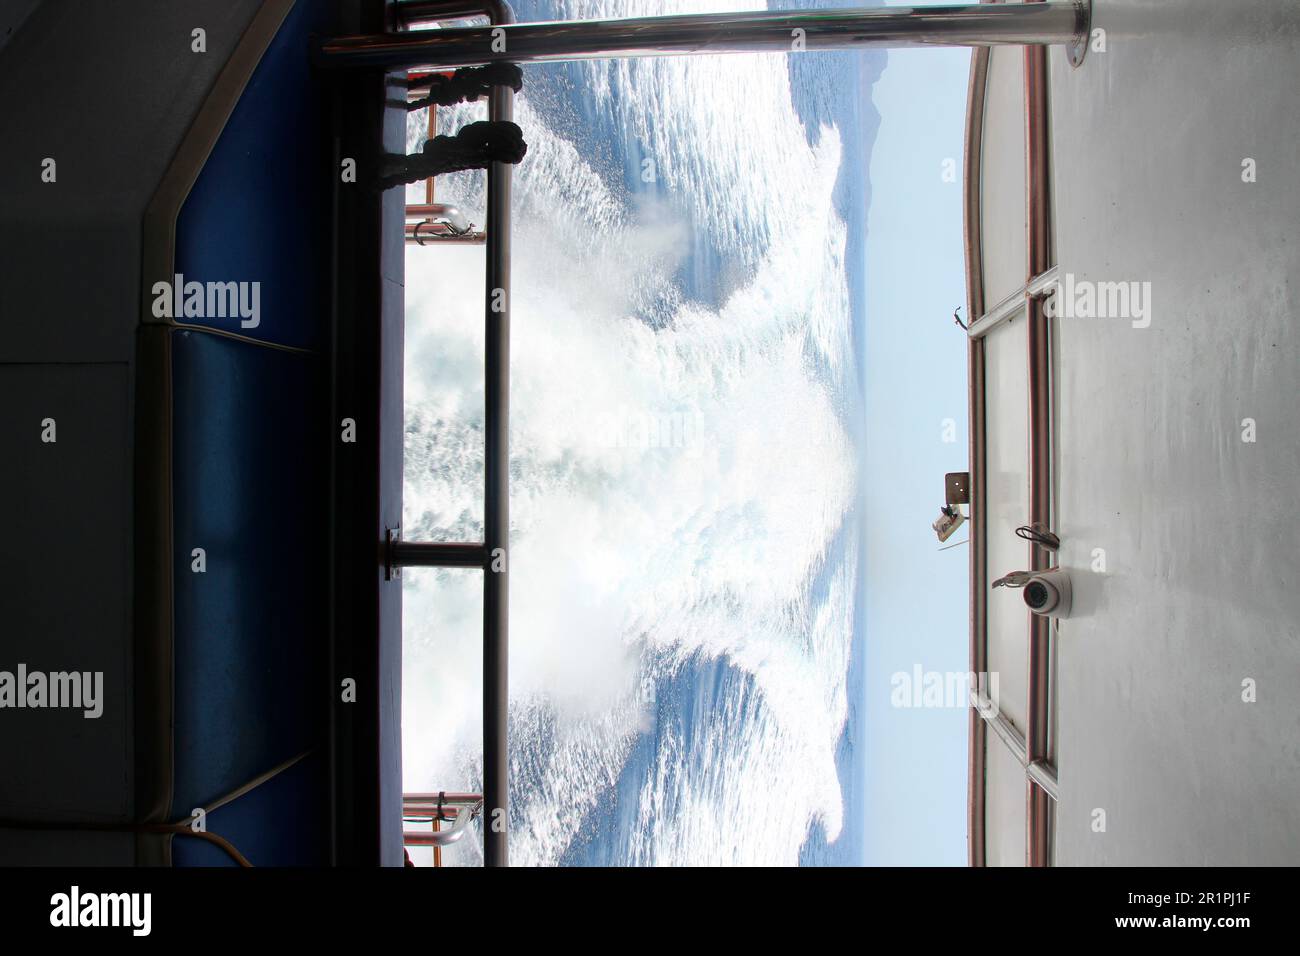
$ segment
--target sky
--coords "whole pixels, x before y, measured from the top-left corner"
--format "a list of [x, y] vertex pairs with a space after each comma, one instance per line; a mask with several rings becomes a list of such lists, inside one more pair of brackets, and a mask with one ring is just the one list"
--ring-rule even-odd
[[[866, 356], [867, 442], [863, 486], [867, 501], [866, 758], [864, 780], [866, 862], [872, 864], [963, 865], [966, 857], [966, 708], [916, 709], [891, 707], [891, 676], [900, 671], [968, 671], [968, 551], [965, 545], [941, 552], [930, 526], [943, 502], [943, 473], [968, 469], [966, 336], [952, 321], [952, 310], [965, 303], [961, 177], [963, 130], [970, 52], [964, 49], [889, 50], [888, 62], [872, 93], [881, 121], [870, 167], [872, 202], [868, 219]], [[954, 161], [955, 181], [944, 182], [945, 159]], [[967, 539], [967, 529], [960, 527], [948, 544]], [[952, 442], [944, 442], [947, 419], [953, 420]]]

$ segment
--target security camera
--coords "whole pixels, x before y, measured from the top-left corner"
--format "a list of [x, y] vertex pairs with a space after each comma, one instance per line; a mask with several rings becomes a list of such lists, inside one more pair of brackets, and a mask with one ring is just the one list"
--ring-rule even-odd
[[1044, 617], [1066, 618], [1070, 616], [1071, 602], [1071, 586], [1068, 572], [1060, 569], [1032, 574], [1023, 586], [1022, 595], [1025, 603], [1033, 613]]

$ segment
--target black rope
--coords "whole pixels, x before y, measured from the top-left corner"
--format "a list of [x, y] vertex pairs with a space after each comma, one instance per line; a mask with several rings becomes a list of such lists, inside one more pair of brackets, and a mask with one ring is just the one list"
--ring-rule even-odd
[[428, 84], [429, 88], [427, 96], [408, 102], [407, 111], [413, 111], [432, 106], [451, 106], [463, 102], [473, 102], [489, 94], [493, 86], [508, 86], [515, 92], [522, 90], [522, 72], [517, 65], [508, 63], [494, 63], [481, 67], [470, 67], [458, 69], [451, 76], [435, 73], [409, 84], [408, 88], [415, 88]]
[[454, 136], [439, 135], [425, 142], [419, 154], [384, 154], [377, 183], [381, 190], [443, 174], [487, 167], [493, 162], [517, 164], [524, 158], [528, 148], [519, 125], [509, 121], [478, 121], [462, 127]]
[[1022, 539], [1037, 544], [1045, 550], [1052, 551], [1058, 550], [1060, 543], [1058, 536], [1049, 530], [1043, 524], [1036, 522], [1030, 525], [1020, 526], [1015, 530], [1015, 534]]

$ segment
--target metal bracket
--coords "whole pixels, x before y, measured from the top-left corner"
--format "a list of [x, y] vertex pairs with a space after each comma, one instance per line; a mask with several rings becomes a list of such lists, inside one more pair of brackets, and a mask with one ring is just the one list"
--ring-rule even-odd
[[396, 543], [401, 541], [401, 526], [394, 528], [386, 528], [385, 537], [385, 552], [384, 556], [385, 580], [389, 581], [401, 578], [401, 566], [394, 562]]
[[1075, 0], [1078, 16], [1081, 21], [1080, 30], [1067, 46], [1069, 60], [1073, 68], [1079, 68], [1084, 61], [1091, 37], [1092, 7], [1092, 0]]
[[970, 494], [969, 489], [970, 481], [969, 472], [945, 473], [945, 504], [949, 505], [970, 504]]

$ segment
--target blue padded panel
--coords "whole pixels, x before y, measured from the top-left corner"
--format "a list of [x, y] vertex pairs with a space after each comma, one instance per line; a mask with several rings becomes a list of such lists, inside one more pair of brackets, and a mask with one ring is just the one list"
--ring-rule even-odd
[[[174, 548], [174, 798], [170, 818], [187, 817], [191, 809], [224, 794], [293, 755], [325, 743], [328, 699], [324, 684], [326, 659], [328, 437], [322, 409], [326, 407], [320, 359], [310, 355], [253, 345], [210, 333], [176, 329], [172, 333]], [[206, 549], [206, 573], [191, 571], [193, 548]]]
[[239, 318], [175, 318], [179, 322], [223, 329], [265, 341], [305, 348], [322, 348], [326, 345], [327, 301], [324, 279], [328, 276], [330, 245], [331, 148], [324, 86], [308, 62], [310, 32], [328, 33], [333, 20], [329, 0], [298, 0], [260, 62], [177, 218], [175, 269], [188, 282], [260, 281], [260, 326], [242, 329]]
[[[229, 804], [209, 814], [207, 818], [207, 830], [228, 839], [254, 866], [322, 866], [330, 863], [327, 837], [326, 762], [322, 751], [307, 758]], [[173, 866], [238, 866], [223, 850], [207, 842], [187, 837], [174, 837], [172, 844]]]

